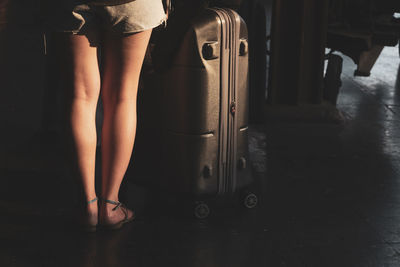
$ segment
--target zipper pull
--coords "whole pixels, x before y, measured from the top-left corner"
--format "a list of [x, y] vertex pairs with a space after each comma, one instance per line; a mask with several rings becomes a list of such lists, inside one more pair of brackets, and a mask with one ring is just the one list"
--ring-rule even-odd
[[234, 102], [232, 102], [230, 106], [230, 113], [233, 115], [235, 115], [236, 111], [236, 103]]

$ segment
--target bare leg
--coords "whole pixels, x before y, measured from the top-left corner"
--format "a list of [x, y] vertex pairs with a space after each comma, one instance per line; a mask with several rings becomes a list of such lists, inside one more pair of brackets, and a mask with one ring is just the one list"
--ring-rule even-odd
[[[63, 76], [63, 80], [66, 91], [67, 110], [67, 114], [69, 122], [73, 153], [72, 158], [74, 162], [79, 180], [82, 186], [84, 197], [87, 201], [96, 197], [95, 186], [95, 164], [96, 142], [95, 114], [100, 88], [100, 76], [98, 67], [97, 54], [96, 48], [90, 46], [87, 38], [84, 36], [68, 34], [59, 34], [58, 39], [58, 44]], [[87, 214], [86, 223], [94, 225], [97, 224], [97, 201], [92, 204], [87, 206], [86, 210]]]
[[[119, 189], [129, 163], [134, 144], [136, 129], [136, 104], [137, 90], [140, 72], [148, 43], [151, 33], [151, 29], [143, 32], [116, 37], [111, 35], [106, 36], [104, 44], [104, 68], [102, 84], [102, 96], [104, 111], [104, 117], [102, 133], [102, 196], [107, 199], [114, 201], [118, 201], [118, 197]], [[124, 215], [121, 210], [112, 211], [113, 205], [106, 204], [101, 206], [100, 213], [100, 222], [110, 224], [120, 221]], [[132, 216], [131, 210], [128, 216]]]

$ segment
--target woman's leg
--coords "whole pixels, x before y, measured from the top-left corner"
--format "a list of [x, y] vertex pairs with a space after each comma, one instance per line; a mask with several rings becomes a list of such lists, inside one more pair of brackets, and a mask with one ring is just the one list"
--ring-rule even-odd
[[[61, 33], [57, 35], [57, 45], [61, 68], [63, 85], [65, 87], [67, 106], [67, 116], [69, 124], [68, 128], [70, 140], [72, 143], [72, 158], [78, 179], [81, 183], [85, 200], [88, 201], [96, 197], [95, 186], [95, 170], [96, 138], [95, 118], [96, 108], [100, 90], [100, 77], [97, 56], [97, 48], [91, 47], [88, 40], [85, 36]], [[96, 202], [87, 206], [86, 211], [88, 216], [86, 219], [89, 224], [97, 224], [97, 207]]]
[[[136, 129], [136, 102], [138, 83], [141, 69], [144, 57], [151, 33], [151, 29], [143, 32], [121, 36], [107, 35], [104, 40], [103, 65], [102, 94], [104, 113], [104, 117], [102, 133], [102, 197], [114, 201], [118, 201], [118, 197], [119, 189], [129, 163], [134, 144]], [[118, 208], [115, 213], [110, 210], [115, 206], [107, 204], [101, 206], [100, 213], [100, 220], [104, 223], [111, 224], [120, 221], [124, 215]]]

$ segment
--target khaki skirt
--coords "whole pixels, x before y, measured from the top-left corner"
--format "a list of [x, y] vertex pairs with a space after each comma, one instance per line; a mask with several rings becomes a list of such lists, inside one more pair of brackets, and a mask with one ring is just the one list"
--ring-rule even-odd
[[61, 32], [70, 32], [76, 34], [89, 34], [94, 32], [109, 31], [118, 34], [125, 34], [139, 32], [157, 27], [166, 22], [166, 16], [162, 0], [137, 0], [124, 4], [108, 6], [103, 6], [87, 4], [74, 4], [73, 0], [68, 1], [54, 1], [46, 20], [46, 31]]

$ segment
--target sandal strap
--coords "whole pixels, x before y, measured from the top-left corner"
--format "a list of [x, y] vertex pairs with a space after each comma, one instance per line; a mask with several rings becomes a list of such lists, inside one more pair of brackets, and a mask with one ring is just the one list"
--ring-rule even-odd
[[88, 205], [100, 199], [97, 197], [95, 197], [95, 198], [86, 202], [87, 206]]
[[104, 202], [115, 205], [117, 205], [111, 210], [114, 211], [121, 207], [122, 206], [124, 205], [120, 202], [112, 201], [113, 200], [104, 199]]
[[107, 203], [111, 204], [116, 205], [112, 210], [113, 211], [117, 210], [118, 208], [122, 208], [121, 209], [124, 214], [125, 218], [124, 220], [127, 220], [128, 216], [128, 210], [127, 208], [123, 203], [119, 202], [106, 199], [102, 198], [100, 199], [105, 202], [106, 203]]

